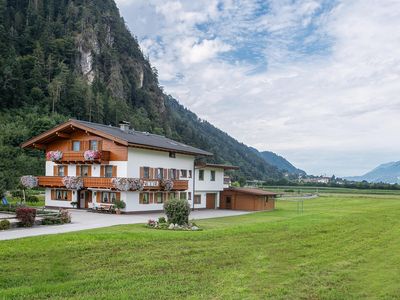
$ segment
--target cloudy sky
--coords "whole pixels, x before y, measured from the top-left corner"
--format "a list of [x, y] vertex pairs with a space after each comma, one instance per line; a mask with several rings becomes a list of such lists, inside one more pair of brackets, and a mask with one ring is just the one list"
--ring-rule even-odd
[[311, 174], [359, 175], [382, 163], [400, 159], [400, 0], [299, 0], [272, 0], [268, 1], [232, 0], [117, 0], [117, 4], [131, 32], [136, 35], [144, 52], [149, 56], [152, 64], [158, 69], [160, 82], [166, 91], [194, 112], [239, 140], [260, 150], [270, 150], [282, 155], [294, 164]]

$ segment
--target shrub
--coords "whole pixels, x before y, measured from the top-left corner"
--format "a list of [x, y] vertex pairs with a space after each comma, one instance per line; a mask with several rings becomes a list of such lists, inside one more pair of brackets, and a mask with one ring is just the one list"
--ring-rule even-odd
[[59, 214], [59, 216], [63, 224], [66, 223], [71, 223], [71, 215], [68, 210], [64, 209], [60, 209]]
[[16, 217], [20, 222], [22, 227], [30, 227], [34, 225], [36, 214], [36, 209], [32, 208], [22, 207], [16, 209]]
[[114, 202], [114, 207], [117, 209], [124, 209], [126, 206], [125, 202], [122, 200], [118, 200]]
[[21, 190], [14, 190], [10, 192], [12, 197], [17, 198], [22, 198], [23, 196], [23, 194]]
[[6, 220], [1, 220], [0, 223], [0, 230], [6, 230], [10, 228], [11, 226], [11, 225], [10, 221], [5, 219]]
[[26, 197], [26, 201], [28, 202], [35, 203], [39, 202], [39, 201], [38, 197], [33, 195], [30, 195]]
[[170, 223], [181, 225], [187, 224], [189, 219], [190, 209], [190, 205], [187, 200], [179, 199], [171, 199], [164, 203], [164, 211], [167, 216], [169, 224]]
[[164, 217], [159, 217], [158, 222], [160, 224], [166, 223], [166, 218]]
[[55, 217], [49, 216], [48, 217], [44, 217], [41, 222], [42, 225], [52, 225], [61, 224], [63, 223], [60, 217], [59, 216]]

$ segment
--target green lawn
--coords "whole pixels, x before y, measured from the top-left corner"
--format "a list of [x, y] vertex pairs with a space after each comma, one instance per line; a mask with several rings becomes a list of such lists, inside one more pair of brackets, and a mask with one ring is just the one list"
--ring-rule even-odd
[[400, 299], [400, 197], [385, 195], [325, 195], [320, 198], [305, 201], [303, 214], [296, 214], [296, 203], [278, 201], [278, 209], [273, 212], [262, 212], [243, 216], [197, 221], [206, 230], [199, 232], [177, 232], [150, 230], [141, 225], [127, 225], [52, 236], [47, 236], [0, 242], [0, 299], [222, 299]]
[[[362, 189], [339, 187], [326, 187], [304, 186], [266, 186], [265, 189], [282, 193], [289, 195], [303, 194], [307, 193], [311, 193], [316, 194], [314, 193], [323, 194], [327, 193], [344, 194], [365, 194], [388, 195], [400, 195], [400, 190], [378, 189]], [[293, 192], [288, 192], [286, 191], [293, 190]]]

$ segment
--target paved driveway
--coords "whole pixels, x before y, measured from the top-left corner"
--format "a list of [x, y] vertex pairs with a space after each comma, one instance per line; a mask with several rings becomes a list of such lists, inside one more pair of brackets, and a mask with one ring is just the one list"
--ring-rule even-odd
[[[128, 215], [117, 215], [98, 213], [94, 213], [82, 210], [70, 210], [72, 217], [72, 223], [70, 224], [59, 225], [37, 226], [30, 228], [17, 228], [4, 231], [0, 231], [0, 240], [6, 240], [34, 236], [70, 232], [111, 226], [115, 225], [128, 224], [146, 223], [149, 218], [157, 219], [159, 217], [165, 215], [162, 213], [148, 213]], [[190, 216], [191, 219], [202, 219], [240, 215], [250, 213], [245, 211], [223, 210], [217, 209], [219, 210], [201, 210], [192, 212]]]

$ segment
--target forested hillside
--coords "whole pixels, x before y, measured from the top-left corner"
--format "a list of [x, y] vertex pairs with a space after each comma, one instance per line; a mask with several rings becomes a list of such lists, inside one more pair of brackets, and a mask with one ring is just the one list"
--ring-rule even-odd
[[137, 41], [127, 29], [114, 2], [110, 0], [95, 1], [83, 0], [0, 0], [0, 97], [1, 101], [0, 124], [0, 184], [3, 189], [13, 188], [17, 182], [20, 175], [30, 173], [39, 174], [44, 172], [44, 161], [42, 153], [34, 151], [24, 151], [18, 148], [22, 141], [70, 117], [107, 124], [116, 124], [122, 120], [130, 121], [135, 129], [160, 134], [215, 153], [212, 162], [237, 164], [242, 168], [235, 174], [248, 178], [264, 179], [281, 177], [281, 171], [267, 163], [248, 147], [206, 122], [201, 120], [171, 97], [164, 94], [158, 83], [157, 72], [143, 55]]

